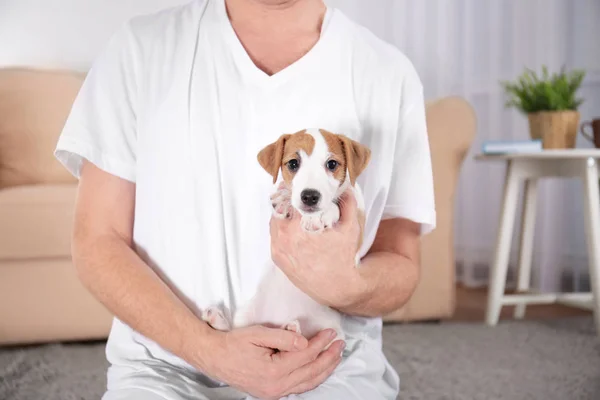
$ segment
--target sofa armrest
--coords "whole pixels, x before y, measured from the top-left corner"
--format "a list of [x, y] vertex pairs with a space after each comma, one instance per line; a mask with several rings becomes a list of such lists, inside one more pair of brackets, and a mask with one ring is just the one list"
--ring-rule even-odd
[[474, 110], [468, 102], [459, 97], [447, 97], [426, 103], [427, 122], [431, 153], [437, 218], [436, 229], [422, 239], [421, 274], [420, 281], [412, 297], [404, 307], [384, 317], [384, 321], [399, 321], [440, 319], [452, 316], [455, 309], [455, 265], [453, 231], [453, 221], [456, 189], [462, 165], [474, 139], [476, 131], [476, 118]]

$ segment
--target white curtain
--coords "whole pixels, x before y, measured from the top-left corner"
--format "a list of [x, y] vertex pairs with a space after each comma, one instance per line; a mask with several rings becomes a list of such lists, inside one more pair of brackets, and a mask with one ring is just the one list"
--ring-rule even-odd
[[[539, 70], [544, 63], [553, 71], [564, 65], [569, 68], [585, 68], [587, 72], [580, 94], [586, 100], [580, 109], [583, 121], [600, 116], [600, 0], [337, 0], [328, 0], [328, 4], [338, 7], [353, 19], [367, 27], [383, 39], [397, 46], [412, 60], [420, 74], [428, 99], [453, 94], [464, 96], [474, 107], [478, 118], [477, 137], [463, 166], [457, 197], [455, 236], [458, 279], [468, 286], [486, 285], [493, 253], [500, 209], [504, 171], [503, 165], [476, 162], [471, 158], [480, 150], [482, 141], [490, 139], [528, 139], [527, 119], [516, 111], [504, 109], [504, 95], [499, 85], [500, 80], [513, 79], [527, 67]], [[578, 181], [548, 179], [540, 182], [534, 258], [533, 286], [543, 290], [584, 290], [588, 289], [586, 248], [583, 222], [581, 185]], [[511, 269], [517, 262], [519, 220], [516, 220]], [[593, 147], [580, 136], [577, 143], [578, 147]]]

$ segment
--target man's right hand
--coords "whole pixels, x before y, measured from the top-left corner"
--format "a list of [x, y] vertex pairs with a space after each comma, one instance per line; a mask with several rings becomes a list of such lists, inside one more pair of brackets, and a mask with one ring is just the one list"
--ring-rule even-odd
[[[215, 331], [210, 340], [205, 340], [206, 345], [199, 357], [199, 366], [209, 375], [229, 385], [255, 397], [263, 399], [277, 399], [292, 394], [298, 394], [314, 389], [328, 378], [339, 364], [345, 344], [339, 340], [331, 343], [336, 335], [332, 329], [323, 330], [309, 341], [299, 334], [290, 331], [259, 326], [252, 326], [225, 332]], [[324, 350], [331, 342], [330, 348]]]

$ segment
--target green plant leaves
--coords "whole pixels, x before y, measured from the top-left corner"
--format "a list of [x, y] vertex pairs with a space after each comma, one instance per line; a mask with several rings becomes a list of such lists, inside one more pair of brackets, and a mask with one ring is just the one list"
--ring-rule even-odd
[[525, 68], [524, 72], [514, 81], [501, 81], [500, 83], [504, 90], [508, 98], [505, 104], [506, 107], [513, 107], [525, 113], [532, 113], [541, 111], [577, 110], [579, 106], [583, 103], [583, 99], [576, 97], [576, 93], [580, 87], [585, 75], [585, 71], [579, 70], [568, 71], [563, 67], [560, 72], [551, 74], [545, 65], [542, 67], [541, 76], [530, 68]]

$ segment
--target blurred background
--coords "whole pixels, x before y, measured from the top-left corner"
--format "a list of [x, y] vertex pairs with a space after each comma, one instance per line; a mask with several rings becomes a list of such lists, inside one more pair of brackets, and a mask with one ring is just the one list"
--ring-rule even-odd
[[[504, 166], [474, 161], [471, 156], [481, 151], [481, 144], [488, 140], [528, 140], [529, 136], [527, 117], [515, 110], [504, 108], [506, 97], [499, 81], [514, 80], [527, 67], [539, 72], [544, 64], [553, 72], [564, 66], [568, 69], [584, 69], [586, 73], [579, 94], [584, 100], [579, 110], [583, 122], [600, 116], [600, 0], [433, 0], [421, 1], [395, 0], [366, 2], [358, 0], [329, 1], [368, 27], [379, 36], [399, 47], [413, 61], [424, 83], [426, 97], [430, 99], [455, 94], [466, 98], [477, 111], [477, 134], [461, 171], [455, 218], [455, 236], [458, 279], [469, 287], [487, 284], [489, 263], [492, 258], [501, 206]], [[546, 291], [565, 290], [589, 290], [580, 181], [551, 179], [540, 182], [532, 282], [533, 286]], [[511, 265], [513, 271], [517, 261], [518, 235], [514, 236]], [[578, 134], [577, 147], [594, 148], [593, 144]], [[514, 272], [509, 275], [509, 282], [515, 276]]]
[[[474, 161], [483, 144], [492, 140], [529, 140], [528, 116], [505, 105], [507, 96], [500, 82], [517, 79], [527, 67], [538, 72], [545, 66], [551, 71], [580, 69], [586, 72], [577, 95], [584, 100], [579, 109], [581, 122], [600, 119], [600, 0], [325, 0], [381, 38], [402, 50], [415, 65], [424, 86], [427, 102], [458, 95], [473, 108], [476, 118], [475, 137], [460, 160], [452, 220], [453, 259], [441, 261], [450, 264], [456, 274], [444, 275], [418, 295], [411, 309], [396, 320], [426, 320], [450, 317], [454, 312], [454, 294], [442, 280], [451, 279], [452, 291], [455, 286], [475, 290], [475, 298], [458, 294], [457, 316], [482, 321], [501, 208], [505, 164]], [[82, 80], [74, 75], [56, 76], [39, 87], [42, 78], [6, 72], [14, 68], [72, 72], [84, 76], [111, 35], [123, 22], [136, 15], [154, 12], [190, 0], [0, 0], [0, 343], [38, 343], [57, 340], [103, 339], [111, 317], [77, 286], [69, 264], [69, 224], [75, 190], [73, 179], [53, 160], [51, 149]], [[542, 291], [590, 291], [581, 181], [549, 178], [540, 182], [534, 243], [532, 286]], [[495, 347], [482, 335], [471, 337], [460, 329], [438, 337], [436, 332], [423, 336], [421, 331], [401, 331], [417, 344], [421, 337], [428, 337], [427, 347], [437, 340], [466, 335], [470, 341], [483, 340], [475, 353]], [[514, 286], [519, 236], [514, 234], [509, 266], [508, 287]], [[19, 131], [44, 131], [51, 123], [55, 130], [45, 139], [25, 139], [9, 133]], [[529, 341], [529, 330], [497, 331], [501, 342], [505, 331], [507, 342]], [[584, 372], [600, 375], [597, 351], [593, 358], [579, 365]], [[575, 147], [589, 150], [595, 146], [578, 133]], [[24, 310], [62, 310], [59, 325], [52, 311], [43, 311], [30, 318]], [[430, 313], [426, 303], [437, 296], [443, 304]], [[47, 191], [25, 185], [50, 183], [55, 186]], [[9, 117], [22, 114], [25, 125], [18, 127]], [[0, 399], [3, 393], [2, 356], [0, 351]], [[467, 367], [485, 368], [483, 357], [480, 364], [465, 361]], [[40, 110], [53, 110], [53, 116], [39, 117]], [[402, 360], [409, 359], [410, 349], [402, 348]], [[27, 160], [21, 152], [24, 145], [30, 149]], [[445, 349], [435, 356], [445, 357], [452, 350]], [[426, 246], [428, 252], [438, 251], [435, 244]], [[16, 292], [42, 294], [37, 296], [21, 296]], [[451, 145], [453, 137], [442, 139]], [[580, 346], [583, 355], [590, 348]], [[440, 243], [437, 236], [430, 243]], [[460, 379], [453, 375], [448, 382]]]
[[[528, 139], [527, 117], [515, 110], [503, 107], [506, 98], [499, 81], [515, 79], [526, 67], [539, 71], [544, 64], [553, 72], [563, 67], [585, 69], [586, 76], [579, 92], [584, 101], [580, 109], [582, 122], [600, 115], [600, 0], [435, 0], [419, 1], [397, 0], [327, 0], [328, 4], [337, 7], [380, 37], [401, 49], [414, 63], [423, 82], [428, 100], [450, 95], [463, 96], [475, 108], [477, 116], [477, 134], [461, 172], [456, 204], [455, 235], [458, 280], [469, 286], [481, 286], [487, 282], [489, 261], [492, 255], [499, 214], [504, 169], [502, 165], [475, 162], [470, 155], [480, 150], [482, 142], [492, 139]], [[134, 15], [152, 12], [171, 5], [184, 4], [186, 0], [135, 0], [113, 1], [87, 0], [1, 0], [0, 5], [0, 67], [25, 66], [86, 71], [108, 38], [121, 23]], [[533, 285], [544, 290], [568, 289], [589, 290], [581, 195], [576, 182], [549, 179], [540, 186], [534, 257]], [[577, 147], [594, 147], [578, 134]], [[511, 265], [516, 261], [516, 245]]]

